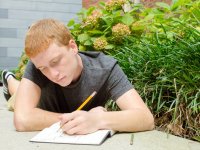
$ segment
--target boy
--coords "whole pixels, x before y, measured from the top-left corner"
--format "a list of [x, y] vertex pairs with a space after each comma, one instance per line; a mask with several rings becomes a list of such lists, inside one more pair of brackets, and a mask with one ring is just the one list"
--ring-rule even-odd
[[[30, 60], [27, 66], [23, 77], [19, 85], [15, 84], [15, 88], [12, 87], [12, 82], [17, 82], [15, 78], [7, 72], [5, 71], [3, 76], [4, 80], [4, 83], [8, 85], [7, 91], [12, 94], [16, 93], [14, 112], [14, 123], [17, 131], [28, 131], [41, 130], [49, 126], [54, 123], [59, 121], [63, 131], [68, 134], [86, 134], [94, 132], [101, 129], [111, 129], [119, 131], [130, 132], [149, 130], [153, 129], [154, 125], [154, 120], [151, 113], [139, 95], [128, 80], [115, 59], [98, 52], [79, 52], [78, 48], [69, 31], [61, 22], [51, 19], [43, 19], [33, 24], [28, 31], [25, 40], [25, 52]], [[109, 98], [115, 101], [121, 110], [117, 111], [107, 112], [103, 107]], [[90, 102], [80, 111], [76, 110], [90, 94], [96, 90], [97, 93]], [[7, 81], [6, 75], [11, 78]]]

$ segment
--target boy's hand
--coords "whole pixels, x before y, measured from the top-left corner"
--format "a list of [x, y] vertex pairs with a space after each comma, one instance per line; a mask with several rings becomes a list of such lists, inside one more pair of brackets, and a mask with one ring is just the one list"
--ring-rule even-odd
[[74, 134], [86, 134], [94, 132], [100, 129], [101, 129], [101, 124], [102, 120], [100, 119], [101, 113], [103, 113], [106, 111], [105, 108], [101, 107], [96, 107], [87, 112], [88, 111], [75, 111], [71, 113], [66, 113], [60, 116], [61, 124], [63, 132], [64, 132], [71, 135]]
[[100, 106], [93, 108], [88, 112], [106, 112], [107, 111], [106, 108], [102, 107], [103, 106]]

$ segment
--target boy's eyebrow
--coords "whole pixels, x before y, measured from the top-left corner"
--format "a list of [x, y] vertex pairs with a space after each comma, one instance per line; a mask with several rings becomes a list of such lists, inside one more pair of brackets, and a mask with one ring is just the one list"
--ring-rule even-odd
[[[49, 64], [52, 63], [53, 60], [57, 58], [58, 57], [55, 57], [53, 58], [48, 62]], [[36, 66], [37, 69], [45, 68], [45, 66]]]
[[[55, 57], [51, 58], [49, 62], [47, 63], [51, 63], [54, 59], [56, 59], [61, 55], [56, 55]], [[46, 67], [44, 66], [36, 66], [35, 64], [35, 67], [38, 69]]]
[[35, 63], [34, 66], [38, 69], [44, 68], [46, 66], [37, 66]]

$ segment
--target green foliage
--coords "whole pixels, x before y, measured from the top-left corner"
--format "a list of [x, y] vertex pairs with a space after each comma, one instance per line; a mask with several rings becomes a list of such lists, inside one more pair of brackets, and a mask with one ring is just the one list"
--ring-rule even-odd
[[[167, 4], [160, 2], [156, 3], [159, 8], [145, 8], [141, 5], [135, 5], [130, 3], [126, 0], [118, 2], [114, 0], [112, 0], [106, 3], [101, 2], [101, 8], [90, 7], [88, 10], [84, 9], [78, 14], [80, 22], [76, 24], [74, 20], [69, 21], [68, 25], [71, 29], [73, 35], [81, 50], [103, 50], [114, 49], [118, 46], [123, 45], [124, 38], [128, 36], [134, 36], [138, 38], [142, 36], [152, 36], [152, 33], [156, 32], [160, 33], [167, 32], [166, 36], [169, 38], [173, 38], [173, 33], [178, 31], [178, 33], [181, 37], [181, 29], [176, 28], [179, 21], [184, 22], [192, 22], [194, 26], [198, 26], [199, 22], [200, 14], [199, 9], [199, 2], [193, 2], [190, 0], [174, 0], [171, 6]], [[95, 48], [93, 44], [95, 40], [102, 37], [107, 41], [108, 48], [104, 45], [101, 49]], [[132, 8], [130, 11], [124, 13], [123, 4], [128, 2]], [[122, 26], [117, 27], [120, 23]]]
[[17, 68], [14, 70], [16, 78], [19, 80], [21, 80], [22, 77], [24, 73], [26, 67], [27, 61], [28, 63], [28, 58], [24, 52], [23, 52], [20, 58], [20, 61]]
[[[171, 40], [163, 42], [159, 41], [160, 37], [162, 40], [162, 35], [157, 35], [151, 39], [152, 44], [146, 41], [142, 40], [139, 48], [138, 46], [132, 47], [128, 47], [120, 51], [123, 55], [124, 58], [122, 64], [125, 60], [125, 57], [132, 56], [132, 60], [136, 61], [138, 63], [129, 64], [125, 70], [127, 70], [129, 76], [136, 87], [140, 92], [143, 98], [149, 106], [154, 113], [155, 117], [162, 117], [167, 114], [170, 120], [171, 117], [173, 123], [180, 127], [184, 127], [184, 131], [180, 131], [178, 134], [184, 133], [188, 133], [192, 128], [195, 132], [189, 134], [199, 134], [198, 129], [200, 125], [199, 123], [200, 103], [200, 73], [199, 69], [200, 63], [200, 42], [199, 33], [196, 31], [190, 31], [194, 29], [181, 27], [186, 31], [184, 32], [191, 32], [192, 35], [190, 37], [186, 36], [181, 38], [178, 35], [176, 41], [171, 41]], [[134, 52], [130, 51], [135, 48]], [[159, 123], [156, 125], [160, 125]]]
[[[107, 3], [101, 3], [101, 8], [92, 7], [87, 10], [83, 10], [79, 13], [80, 23], [74, 23], [67, 24], [72, 28], [71, 30], [77, 42], [83, 50], [100, 50], [109, 55], [111, 55], [117, 59], [130, 80], [134, 85], [155, 116], [157, 126], [169, 131], [174, 134], [185, 137], [197, 140], [200, 136], [199, 130], [200, 126], [200, 72], [199, 68], [200, 64], [200, 8], [200, 1], [184, 0], [173, 0], [171, 5], [160, 2], [156, 3], [156, 8], [144, 8], [143, 6], [131, 4], [132, 8], [129, 12], [125, 12], [122, 6], [117, 4], [111, 9], [107, 7], [111, 5]], [[107, 105], [114, 110], [119, 110], [111, 100]]]
[[[87, 10], [83, 9], [78, 15], [80, 19], [80, 23], [75, 23], [74, 19], [72, 20], [68, 23], [68, 27], [70, 27], [75, 39], [79, 46], [80, 50], [95, 50], [93, 49], [100, 50], [113, 49], [118, 45], [122, 45], [123, 39], [125, 37], [130, 35], [131, 33], [131, 28], [132, 23], [136, 21], [134, 17], [133, 16], [138, 15], [138, 12], [140, 8], [139, 6], [130, 12], [126, 13], [123, 11], [122, 7], [126, 0], [122, 0], [120, 1], [112, 1], [112, 3], [107, 2], [106, 4], [102, 2], [101, 4], [101, 8], [98, 8], [92, 7]], [[97, 48], [92, 44], [96, 42], [94, 41], [100, 39], [98, 38], [106, 40], [106, 45], [102, 45], [102, 47], [101, 48], [97, 47]]]
[[113, 100], [108, 100], [106, 104], [105, 105], [106, 110], [109, 111], [119, 111], [120, 109], [117, 105]]

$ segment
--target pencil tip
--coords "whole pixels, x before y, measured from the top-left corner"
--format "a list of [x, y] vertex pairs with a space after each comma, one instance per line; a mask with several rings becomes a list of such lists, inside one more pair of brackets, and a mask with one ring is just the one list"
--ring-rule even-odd
[[91, 96], [93, 97], [93, 96], [98, 92], [94, 91]]

